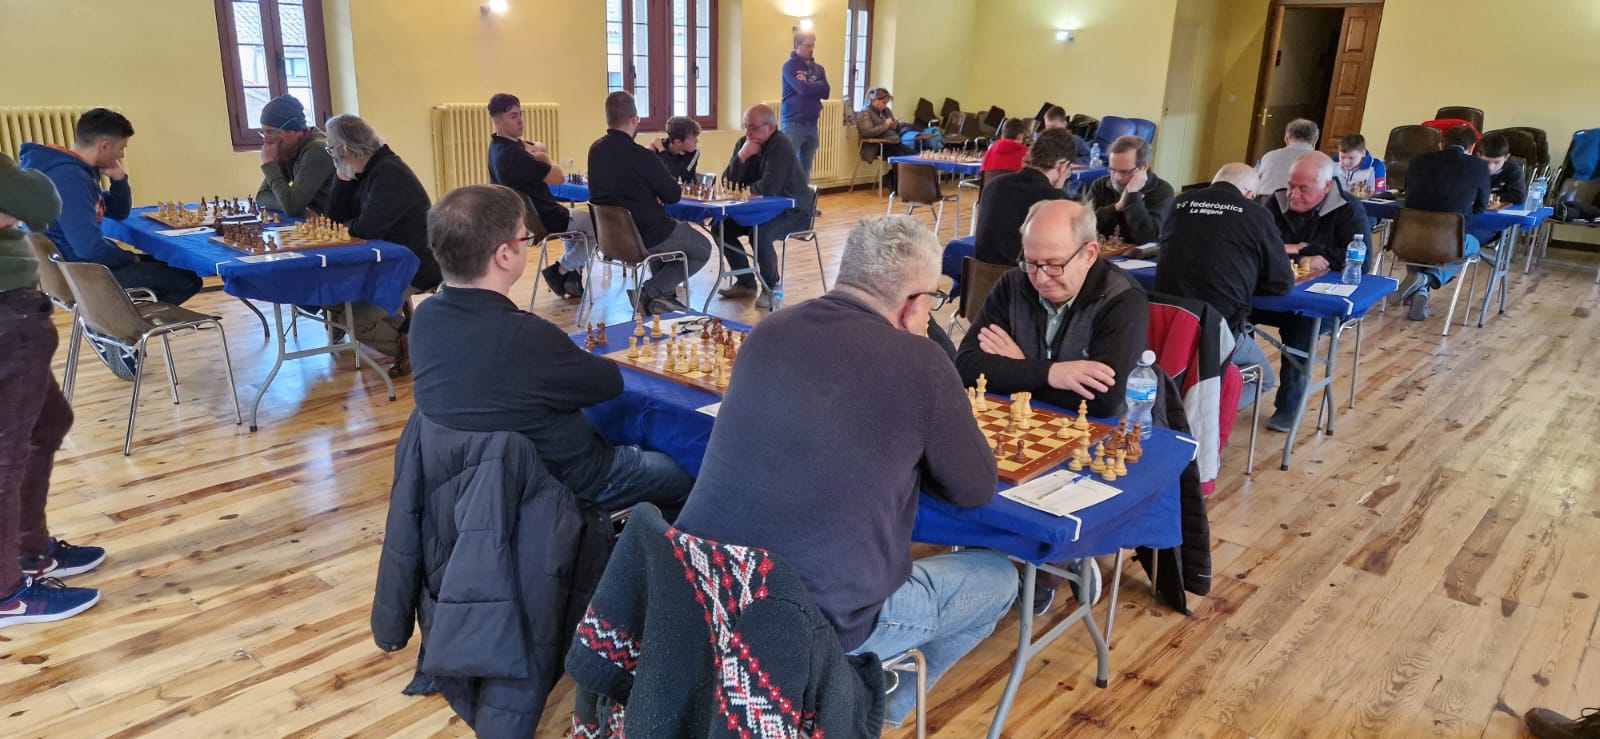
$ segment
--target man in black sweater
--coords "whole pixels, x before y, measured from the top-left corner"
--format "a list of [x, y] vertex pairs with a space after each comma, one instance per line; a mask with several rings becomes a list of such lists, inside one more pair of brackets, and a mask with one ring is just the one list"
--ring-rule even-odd
[[[762, 281], [770, 288], [774, 288], [782, 277], [773, 243], [808, 226], [814, 205], [794, 144], [778, 128], [775, 114], [769, 106], [758, 104], [746, 110], [743, 122], [745, 134], [735, 143], [734, 152], [722, 176], [722, 182], [747, 185], [754, 195], [787, 197], [795, 200], [795, 206], [785, 210], [772, 220], [757, 227], [746, 227], [729, 220], [721, 224], [726, 259], [734, 271], [749, 268], [749, 261], [738, 240], [742, 236], [748, 236], [753, 243]], [[738, 275], [734, 284], [718, 292], [724, 298], [740, 298], [758, 294], [757, 282], [752, 274]], [[772, 294], [764, 292], [757, 297], [756, 307], [771, 310]]]
[[[986, 506], [995, 494], [997, 471], [993, 455], [975, 422], [958, 374], [935, 344], [923, 337], [932, 305], [944, 298], [937, 290], [941, 247], [925, 227], [909, 216], [886, 216], [863, 220], [848, 236], [835, 288], [825, 296], [773, 314], [751, 332], [713, 428], [700, 476], [677, 524], [683, 531], [720, 542], [764, 548], [797, 571], [847, 651], [887, 657], [916, 646], [927, 656], [930, 685], [989, 633], [1014, 600], [1018, 576], [1005, 556], [988, 550], [968, 550], [911, 561], [910, 540], [920, 490], [962, 507]], [[915, 691], [908, 682], [889, 695], [888, 720], [895, 725], [911, 710]]]
[[1108, 237], [1119, 233], [1123, 242], [1133, 244], [1148, 244], [1158, 240], [1174, 199], [1173, 187], [1150, 172], [1151, 148], [1150, 143], [1131, 135], [1117, 138], [1111, 145], [1108, 162], [1109, 174], [1095, 181], [1088, 190], [1088, 203], [1094, 210], [1099, 234]]
[[[1051, 200], [1035, 203], [1022, 227], [1022, 268], [1007, 272], [995, 285], [964, 338], [957, 355], [957, 366], [964, 384], [975, 385], [980, 375], [987, 377], [987, 390], [997, 393], [1031, 392], [1041, 402], [1074, 412], [1085, 401], [1090, 415], [1107, 419], [1124, 413], [1126, 380], [1147, 345], [1149, 309], [1145, 293], [1128, 273], [1100, 259], [1094, 214], [1076, 202]], [[1061, 580], [1052, 576], [1039, 579], [1032, 607], [1039, 616], [1048, 611]], [[1100, 574], [1096, 567], [1084, 575], [1089, 592], [1079, 596], [1091, 602], [1098, 597]]]
[[518, 309], [508, 295], [526, 267], [525, 202], [519, 194], [503, 186], [481, 185], [456, 189], [442, 198], [429, 215], [429, 237], [446, 279], [440, 292], [417, 307], [411, 331], [416, 376], [413, 388], [417, 407], [434, 422], [464, 431], [517, 431], [533, 441], [546, 468], [592, 510], [610, 513], [648, 500], [662, 507], [670, 520], [694, 482], [668, 455], [634, 446], [611, 447], [591, 426], [582, 409], [619, 396], [624, 388], [619, 367], [612, 361], [583, 351], [549, 321]]
[[[1468, 220], [1487, 209], [1491, 192], [1490, 165], [1469, 153], [1477, 142], [1472, 126], [1455, 126], [1444, 134], [1441, 151], [1424, 153], [1412, 159], [1406, 181], [1405, 207], [1426, 211], [1459, 213]], [[1409, 303], [1408, 319], [1417, 321], [1426, 320], [1429, 291], [1444, 286], [1460, 272], [1462, 262], [1436, 268], [1406, 267], [1410, 279], [1390, 298]], [[1462, 253], [1464, 259], [1480, 252], [1480, 237], [1469, 231], [1465, 236]]]
[[1029, 150], [1021, 170], [992, 180], [983, 188], [976, 225], [974, 257], [980, 261], [1007, 266], [1015, 265], [1022, 253], [1021, 227], [1033, 205], [1041, 201], [1067, 199], [1061, 187], [1068, 177], [1076, 151], [1076, 144], [1066, 128], [1051, 128], [1040, 133], [1033, 147]]
[[[421, 261], [405, 300], [415, 291], [429, 291], [438, 286], [442, 278], [439, 266], [428, 246], [427, 217], [430, 205], [429, 195], [411, 169], [379, 137], [363, 119], [349, 114], [332, 117], [326, 123], [328, 151], [335, 165], [336, 180], [330, 193], [327, 216], [347, 226], [352, 237], [383, 240], [407, 247]], [[352, 329], [357, 340], [394, 359], [388, 373], [395, 378], [411, 373], [407, 337], [408, 325], [404, 319], [366, 302], [353, 305]], [[325, 312], [342, 312], [343, 306], [327, 306]]]
[[658, 263], [640, 289], [639, 302], [647, 315], [668, 313], [688, 309], [676, 297], [676, 286], [700, 270], [710, 257], [710, 239], [691, 225], [671, 219], [664, 205], [678, 202], [682, 195], [681, 187], [655, 153], [633, 141], [639, 122], [635, 101], [628, 92], [617, 91], [607, 96], [605, 104], [608, 131], [591, 146], [588, 157], [591, 204], [623, 207], [629, 211], [648, 253], [682, 252], [687, 260], [687, 270], [683, 261]]
[[[490, 99], [488, 109], [495, 129], [488, 151], [488, 167], [491, 183], [510, 187], [525, 197], [547, 233], [582, 232], [593, 244], [594, 230], [588, 211], [568, 208], [555, 200], [549, 186], [564, 182], [565, 173], [556, 165], [544, 143], [521, 140], [525, 127], [520, 99], [501, 92]], [[581, 298], [583, 289], [582, 270], [588, 259], [587, 243], [573, 239], [564, 241], [562, 257], [545, 268], [542, 277], [553, 292], [564, 297]]]
[[[1271, 214], [1254, 199], [1258, 180], [1255, 169], [1244, 163], [1231, 163], [1218, 170], [1210, 187], [1178, 195], [1162, 241], [1153, 288], [1158, 292], [1204, 300], [1224, 315], [1237, 340], [1231, 360], [1237, 366], [1258, 365], [1262, 370], [1261, 391], [1270, 390], [1277, 382], [1249, 322], [1253, 295], [1285, 295], [1294, 287], [1294, 274]], [[1248, 391], [1240, 396], [1241, 408], [1254, 395]]]

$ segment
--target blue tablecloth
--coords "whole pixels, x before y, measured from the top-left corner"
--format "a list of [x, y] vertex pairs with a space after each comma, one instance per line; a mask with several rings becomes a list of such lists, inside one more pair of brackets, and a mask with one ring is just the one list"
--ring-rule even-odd
[[[348, 302], [368, 302], [392, 313], [398, 310], [404, 293], [419, 266], [419, 259], [408, 248], [388, 242], [371, 240], [364, 246], [339, 247], [299, 252], [303, 257], [269, 262], [251, 263], [238, 260], [246, 254], [209, 241], [211, 233], [182, 236], [166, 236], [156, 232], [170, 228], [141, 215], [155, 207], [136, 208], [126, 220], [105, 219], [101, 227], [106, 236], [123, 241], [166, 263], [205, 276], [221, 276], [225, 292], [238, 297], [282, 304], [333, 305]], [[288, 224], [300, 219], [285, 219]]]
[[[1169, 547], [1182, 543], [1178, 476], [1194, 455], [1196, 442], [1165, 429], [1156, 429], [1144, 445], [1145, 457], [1115, 484], [1123, 494], [1078, 513], [1084, 523], [1078, 541], [1071, 541], [1075, 524], [998, 497], [980, 509], [960, 509], [926, 495], [922, 496], [913, 539], [928, 544], [988, 547], [1039, 564], [1085, 556], [1107, 554], [1134, 546]], [[698, 475], [715, 419], [695, 410], [719, 400], [714, 394], [624, 368], [624, 394], [585, 411], [602, 436], [614, 444], [638, 444], [668, 454], [692, 475]], [[608, 338], [616, 341], [597, 350], [603, 352], [625, 347], [633, 324], [608, 326]], [[744, 329], [742, 324], [724, 320], [730, 327]], [[581, 345], [585, 334], [579, 333], [572, 338]]]
[[[1495, 211], [1486, 211], [1473, 216], [1468, 223], [1468, 231], [1473, 232], [1501, 231], [1514, 226], [1530, 229], [1536, 228], [1544, 221], [1553, 215], [1553, 208], [1542, 207], [1536, 210], [1506, 209]], [[1369, 199], [1361, 202], [1365, 211], [1372, 220], [1392, 220], [1404, 206], [1404, 200], [1387, 200]]]
[[974, 177], [980, 175], [981, 161], [975, 161], [967, 162], [926, 158], [915, 155], [902, 155], [888, 158], [891, 164], [908, 164], [932, 166], [935, 170], [949, 172], [968, 177]]
[[1085, 183], [1091, 183], [1103, 177], [1109, 175], [1109, 169], [1105, 167], [1090, 167], [1073, 171], [1069, 176], [1070, 181]]
[[[795, 202], [792, 198], [762, 196], [743, 202], [717, 205], [685, 198], [676, 203], [666, 205], [667, 213], [676, 219], [691, 222], [715, 224], [727, 217], [742, 226], [758, 226], [774, 219], [787, 209], [795, 207]], [[563, 183], [550, 187], [553, 197], [558, 200], [575, 203], [588, 202], [590, 195], [589, 186], [585, 184]]]
[[[1289, 313], [1310, 317], [1337, 318], [1345, 319], [1363, 315], [1387, 295], [1398, 289], [1398, 281], [1392, 278], [1376, 275], [1364, 275], [1355, 292], [1347, 297], [1308, 292], [1312, 284], [1340, 282], [1340, 274], [1332, 272], [1298, 285], [1289, 294], [1282, 296], [1257, 296], [1251, 299], [1253, 310]], [[1152, 289], [1155, 276], [1155, 267], [1126, 270], [1147, 290]], [[1120, 264], [1120, 260], [1113, 260], [1113, 264]]]

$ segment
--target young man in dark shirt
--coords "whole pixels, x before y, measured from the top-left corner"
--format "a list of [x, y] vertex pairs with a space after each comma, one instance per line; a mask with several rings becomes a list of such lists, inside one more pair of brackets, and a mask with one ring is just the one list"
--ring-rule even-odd
[[[1237, 340], [1231, 362], [1239, 366], [1258, 365], [1262, 367], [1262, 392], [1275, 386], [1275, 375], [1249, 324], [1253, 295], [1286, 295], [1294, 286], [1293, 272], [1278, 229], [1270, 213], [1254, 199], [1258, 179], [1255, 169], [1244, 163], [1232, 163], [1220, 168], [1209, 187], [1178, 195], [1162, 239], [1154, 284], [1156, 292], [1203, 300], [1224, 315]], [[1254, 393], [1242, 393], [1240, 403], [1247, 403]]]
[[980, 261], [1013, 267], [1021, 256], [1021, 227], [1033, 205], [1044, 200], [1067, 199], [1061, 187], [1068, 177], [1076, 146], [1071, 133], [1062, 127], [1044, 130], [1027, 154], [1023, 168], [1016, 173], [1000, 176], [988, 183], [982, 190], [975, 231], [974, 257]]
[[[922, 335], [942, 294], [937, 292], [941, 247], [925, 227], [909, 216], [888, 216], [865, 219], [848, 235], [835, 288], [825, 296], [773, 314], [751, 332], [713, 428], [701, 474], [677, 524], [683, 531], [726, 543], [765, 548], [795, 569], [848, 652], [892, 656], [915, 646], [926, 655], [930, 685], [990, 633], [1016, 597], [1017, 573], [1004, 554], [976, 548], [912, 561], [909, 541], [921, 491], [962, 507], [984, 506], [994, 497], [997, 475], [993, 455], [973, 418], [960, 378], [940, 348]], [[895, 726], [911, 711], [915, 691], [908, 681], [889, 695], [886, 719]]]
[[679, 182], [694, 182], [697, 178], [697, 167], [700, 156], [698, 145], [698, 138], [701, 132], [701, 126], [691, 118], [683, 116], [672, 116], [665, 124], [665, 136], [651, 142], [651, 150], [657, 153], [663, 163]]
[[682, 187], [655, 154], [633, 140], [639, 123], [635, 101], [629, 93], [618, 91], [607, 96], [605, 104], [608, 131], [591, 146], [588, 157], [591, 204], [623, 207], [629, 211], [648, 253], [682, 252], [687, 260], [687, 269], [681, 260], [658, 265], [640, 288], [639, 302], [647, 315], [667, 313], [688, 309], [675, 295], [676, 286], [703, 268], [710, 256], [710, 238], [689, 224], [674, 220], [666, 211], [665, 204], [676, 203], [682, 198]]
[[1109, 174], [1097, 180], [1089, 187], [1087, 198], [1090, 207], [1094, 209], [1099, 235], [1110, 237], [1119, 233], [1123, 242], [1133, 244], [1148, 244], [1158, 240], [1174, 199], [1173, 187], [1149, 171], [1152, 152], [1149, 142], [1132, 135], [1118, 138], [1111, 145], [1108, 160]]
[[[735, 142], [733, 154], [722, 176], [723, 182], [748, 186], [754, 195], [787, 197], [795, 201], [795, 206], [786, 209], [772, 220], [757, 227], [746, 227], [730, 221], [722, 223], [724, 253], [730, 267], [736, 270], [749, 268], [749, 260], [737, 240], [744, 235], [753, 241], [762, 281], [770, 288], [775, 288], [782, 279], [773, 243], [808, 226], [814, 204], [793, 143], [778, 128], [775, 114], [769, 106], [757, 104], [746, 111], [743, 123], [745, 135]], [[729, 299], [753, 296], [759, 291], [753, 274], [738, 275], [735, 284], [719, 291], [719, 295]], [[757, 308], [772, 309], [771, 292], [761, 292], [756, 301]]]
[[582, 409], [618, 396], [624, 390], [619, 367], [614, 362], [582, 350], [551, 322], [518, 309], [508, 295], [527, 265], [524, 199], [503, 186], [479, 185], [452, 190], [433, 207], [428, 219], [430, 243], [444, 272], [445, 286], [416, 309], [411, 331], [417, 407], [435, 422], [465, 431], [515, 431], [532, 440], [545, 467], [577, 496], [580, 503], [597, 511], [610, 512], [646, 501], [658, 504], [670, 519], [694, 482], [668, 455], [631, 446], [610, 446], [591, 426]]
[[[1478, 142], [1472, 126], [1462, 125], [1445, 132], [1440, 150], [1413, 157], [1407, 176], [1406, 207], [1424, 211], [1460, 213], [1470, 223], [1472, 217], [1486, 210], [1489, 204], [1492, 184], [1489, 163], [1469, 153]], [[1418, 321], [1425, 320], [1430, 291], [1447, 285], [1461, 270], [1462, 262], [1436, 268], [1407, 266], [1408, 280], [1391, 298], [1409, 304], [1408, 319]], [[1472, 232], [1470, 228], [1464, 239], [1462, 259], [1479, 253], [1482, 234]]]
[[[555, 163], [544, 143], [521, 140], [525, 127], [520, 100], [513, 95], [501, 93], [491, 97], [488, 107], [495, 129], [488, 151], [488, 166], [491, 183], [507, 186], [525, 196], [547, 233], [580, 232], [586, 235], [589, 243], [594, 243], [594, 229], [587, 209], [568, 208], [556, 201], [548, 186], [564, 182], [565, 174]], [[566, 297], [581, 298], [583, 290], [582, 270], [588, 259], [587, 244], [574, 239], [563, 242], [563, 255], [544, 270], [542, 277], [553, 292]]]

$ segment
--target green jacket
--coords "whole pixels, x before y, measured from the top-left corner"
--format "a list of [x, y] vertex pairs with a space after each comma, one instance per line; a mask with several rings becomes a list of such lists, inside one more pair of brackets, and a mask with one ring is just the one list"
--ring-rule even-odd
[[290, 216], [303, 216], [308, 208], [319, 213], [326, 214], [330, 189], [336, 171], [331, 157], [326, 151], [326, 139], [322, 132], [313, 129], [310, 135], [303, 140], [292, 164], [292, 171], [281, 160], [262, 164], [264, 180], [255, 200], [260, 207], [281, 211]]
[[[40, 172], [21, 169], [8, 157], [0, 153], [0, 212], [21, 219], [34, 231], [42, 231], [60, 215], [61, 202], [54, 186], [48, 178]], [[0, 292], [33, 287], [37, 284], [37, 264], [27, 240], [27, 234], [18, 228], [0, 228]]]

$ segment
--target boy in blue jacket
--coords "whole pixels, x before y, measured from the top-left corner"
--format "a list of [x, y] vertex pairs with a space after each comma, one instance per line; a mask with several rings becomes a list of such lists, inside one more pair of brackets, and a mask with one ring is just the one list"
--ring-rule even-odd
[[[76, 125], [76, 141], [71, 149], [27, 143], [20, 150], [21, 167], [41, 171], [53, 182], [62, 200], [62, 214], [43, 234], [53, 242], [66, 261], [100, 263], [110, 268], [118, 283], [126, 288], [148, 288], [164, 303], [181, 304], [199, 291], [203, 282], [197, 274], [170, 266], [146, 255], [124, 250], [101, 233], [100, 222], [105, 217], [121, 220], [129, 216], [131, 205], [131, 188], [121, 161], [129, 140], [135, 131], [126, 117], [101, 107], [83, 113]], [[108, 191], [99, 187], [102, 175], [111, 181]]]

